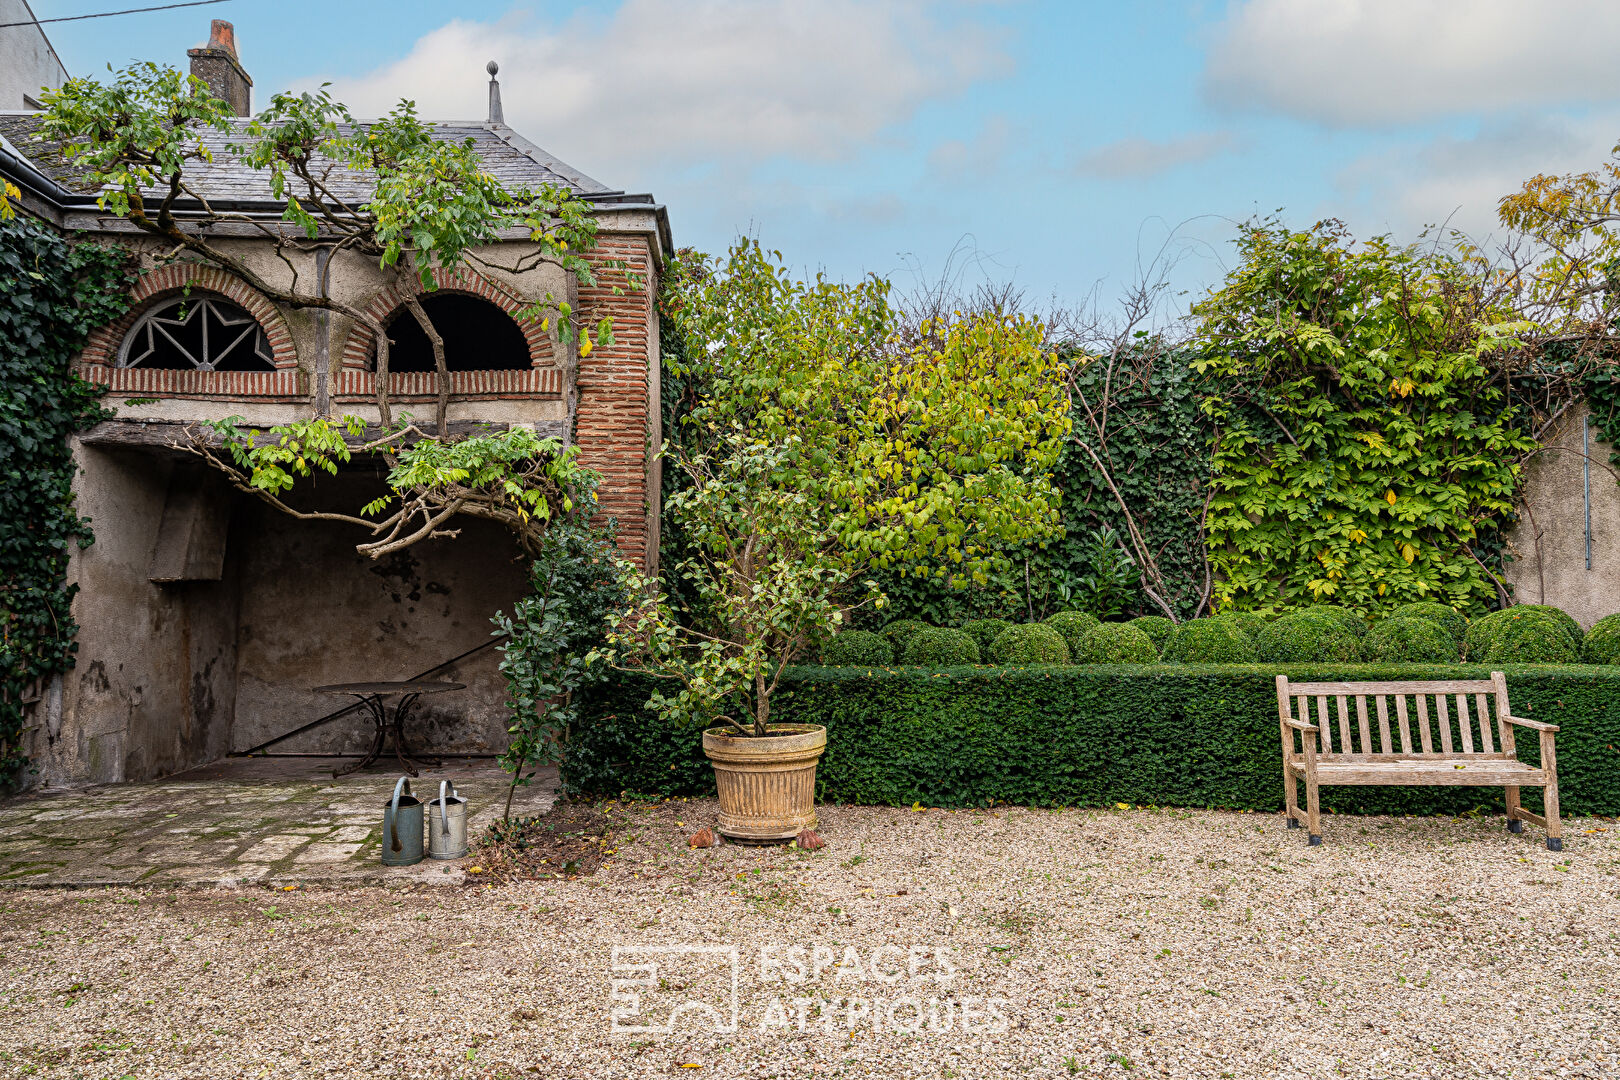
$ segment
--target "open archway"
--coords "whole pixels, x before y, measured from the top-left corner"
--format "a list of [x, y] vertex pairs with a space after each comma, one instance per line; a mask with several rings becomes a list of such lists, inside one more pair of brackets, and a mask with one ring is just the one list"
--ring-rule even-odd
[[[440, 292], [421, 297], [421, 305], [444, 342], [446, 366], [451, 371], [519, 370], [531, 367], [530, 347], [520, 326], [497, 305], [479, 297], [461, 293]], [[407, 308], [399, 307], [390, 317], [385, 326], [391, 343], [389, 365], [391, 372], [430, 372], [436, 370], [430, 340]], [[375, 370], [376, 358], [374, 349], [370, 364]]]

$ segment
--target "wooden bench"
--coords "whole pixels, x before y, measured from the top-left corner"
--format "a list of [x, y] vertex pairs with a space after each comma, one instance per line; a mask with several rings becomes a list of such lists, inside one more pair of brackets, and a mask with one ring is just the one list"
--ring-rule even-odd
[[[1286, 676], [1275, 677], [1283, 748], [1286, 809], [1290, 829], [1307, 824], [1311, 846], [1321, 843], [1319, 787], [1326, 785], [1457, 785], [1505, 787], [1509, 832], [1521, 832], [1525, 820], [1545, 828], [1548, 850], [1562, 850], [1554, 739], [1558, 726], [1512, 716], [1504, 673], [1494, 671], [1489, 680], [1398, 682], [1290, 682]], [[1517, 761], [1514, 738], [1516, 726], [1539, 733], [1541, 768]], [[1543, 786], [1545, 818], [1520, 807], [1521, 786]], [[1296, 784], [1301, 778], [1306, 784], [1306, 810], [1300, 811]], [[1311, 722], [1311, 700], [1315, 700], [1315, 723]], [[1494, 706], [1495, 740], [1490, 706]]]

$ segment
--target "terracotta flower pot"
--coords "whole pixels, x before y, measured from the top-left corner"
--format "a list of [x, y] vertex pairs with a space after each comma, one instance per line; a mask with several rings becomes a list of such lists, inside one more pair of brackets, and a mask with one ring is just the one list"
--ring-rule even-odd
[[703, 750], [714, 766], [720, 803], [717, 831], [729, 839], [746, 843], [788, 842], [804, 829], [817, 826], [814, 800], [816, 763], [826, 747], [826, 728], [816, 725], [770, 725], [769, 734], [763, 737], [740, 736], [728, 729], [714, 728], [704, 731]]

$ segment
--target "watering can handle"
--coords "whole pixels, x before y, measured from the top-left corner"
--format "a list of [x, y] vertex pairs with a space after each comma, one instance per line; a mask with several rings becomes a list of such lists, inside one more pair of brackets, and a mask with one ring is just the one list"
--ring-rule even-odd
[[454, 790], [447, 780], [442, 780], [440, 785], [439, 802], [441, 813], [442, 831], [447, 838], [450, 832], [448, 823], [447, 806], [447, 796], [446, 789], [448, 785], [451, 792]]
[[409, 788], [407, 777], [400, 777], [396, 783], [391, 802], [389, 821], [391, 849], [396, 852], [402, 851], [402, 844], [398, 835], [397, 823], [399, 803], [402, 787], [408, 794]]

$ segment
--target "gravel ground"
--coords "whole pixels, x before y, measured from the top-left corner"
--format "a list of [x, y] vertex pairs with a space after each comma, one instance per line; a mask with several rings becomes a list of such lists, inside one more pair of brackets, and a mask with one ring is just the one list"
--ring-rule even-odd
[[[0, 895], [0, 1077], [615, 1077], [638, 1076], [1596, 1077], [1620, 1075], [1620, 1035], [1614, 1027], [1620, 848], [1607, 822], [1571, 821], [1564, 853], [1547, 853], [1538, 834], [1506, 835], [1499, 819], [1327, 818], [1324, 846], [1310, 848], [1276, 816], [1151, 810], [955, 812], [823, 807], [824, 850], [685, 847], [684, 836], [713, 819], [712, 803], [613, 804], [613, 852], [595, 875], [458, 889], [394, 888], [17, 890]], [[643, 946], [705, 946], [706, 951], [650, 953]], [[737, 1030], [729, 1028], [734, 954]]]

